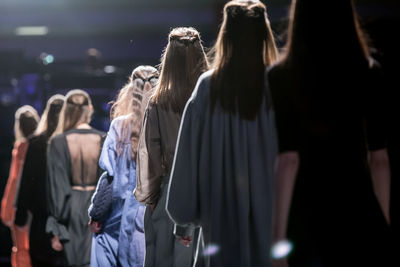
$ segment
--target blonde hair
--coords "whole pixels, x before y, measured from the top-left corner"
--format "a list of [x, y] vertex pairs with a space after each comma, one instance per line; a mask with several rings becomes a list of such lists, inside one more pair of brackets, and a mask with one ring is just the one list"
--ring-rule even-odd
[[151, 96], [154, 92], [154, 88], [157, 84], [159, 72], [153, 66], [140, 66], [134, 69], [128, 82], [120, 91], [115, 102], [113, 104], [110, 114], [111, 119], [126, 115], [130, 115], [122, 122], [120, 132], [117, 133], [117, 137], [116, 150], [119, 155], [122, 151], [124, 144], [122, 140], [127, 140], [127, 136], [131, 141], [132, 159], [136, 159], [137, 148], [140, 132], [142, 127], [145, 110]]
[[90, 122], [93, 110], [91, 99], [89, 95], [84, 91], [80, 89], [75, 89], [70, 91], [69, 91], [65, 97], [65, 100], [59, 116], [59, 121], [57, 127], [52, 136], [53, 137], [58, 134], [62, 133], [77, 127], [81, 124]]
[[26, 139], [31, 135], [32, 135], [37, 127], [39, 121], [39, 117], [37, 111], [31, 106], [29, 105], [25, 105], [19, 108], [18, 108], [15, 114], [14, 133], [16, 141], [20, 142], [25, 140]]

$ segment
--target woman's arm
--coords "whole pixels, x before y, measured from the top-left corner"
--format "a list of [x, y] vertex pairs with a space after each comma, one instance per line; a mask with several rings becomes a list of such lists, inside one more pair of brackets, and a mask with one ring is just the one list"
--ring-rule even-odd
[[140, 137], [137, 158], [137, 184], [134, 192], [136, 199], [144, 205], [148, 204], [154, 209], [159, 197], [163, 172], [162, 161], [161, 138], [158, 120], [157, 107], [152, 105], [150, 103], [145, 115], [144, 124]]
[[50, 142], [47, 158], [48, 171], [47, 180], [47, 188], [49, 215], [46, 225], [46, 232], [51, 234], [54, 237], [52, 241], [55, 245], [53, 247], [56, 251], [59, 247], [58, 241], [69, 241], [69, 233], [66, 224], [69, 218], [70, 210], [69, 199], [71, 192], [71, 187], [68, 168], [69, 164], [66, 153], [67, 149], [66, 138], [62, 135], [56, 137]]
[[390, 206], [390, 183], [391, 183], [389, 159], [388, 157], [387, 148], [373, 151], [369, 151], [369, 163], [374, 190], [375, 194], [377, 198], [383, 213], [388, 224], [390, 224], [390, 212], [389, 214]]

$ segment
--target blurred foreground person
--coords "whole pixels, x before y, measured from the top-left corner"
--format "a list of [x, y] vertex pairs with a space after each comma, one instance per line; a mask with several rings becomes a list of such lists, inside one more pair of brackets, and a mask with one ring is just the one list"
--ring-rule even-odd
[[143, 221], [145, 206], [136, 201], [133, 192], [136, 185], [136, 167], [137, 147], [140, 133], [143, 123], [144, 112], [158, 79], [158, 71], [150, 66], [139, 66], [133, 71], [129, 82], [121, 89], [116, 100], [111, 109], [111, 116], [112, 122], [103, 146], [99, 162], [101, 168], [106, 171], [101, 177], [99, 181], [89, 209], [90, 225], [95, 233], [92, 242], [91, 266], [121, 266], [142, 267], [144, 262], [145, 250], [144, 230]]
[[98, 164], [102, 140], [104, 133], [94, 129], [89, 126], [93, 109], [89, 95], [83, 90], [76, 89], [68, 92], [61, 112], [57, 128], [50, 141], [47, 157], [48, 173], [47, 183], [49, 202], [49, 215], [46, 226], [46, 231], [52, 235], [52, 248], [57, 251], [64, 251], [68, 266], [89, 266], [90, 261], [91, 241], [92, 236], [88, 225], [87, 211], [100, 174]]
[[[292, 239], [294, 246], [293, 256], [289, 259], [290, 266], [398, 266], [389, 264], [389, 253], [388, 238], [390, 173], [386, 149], [384, 102], [379, 69], [372, 58], [363, 33], [360, 28], [352, 1], [346, 0], [333, 2], [313, 0], [293, 0], [290, 16], [289, 36], [285, 55], [279, 63], [270, 70], [269, 79], [276, 117], [280, 153], [276, 173], [276, 191], [274, 233], [274, 242]], [[285, 259], [276, 261], [277, 266], [286, 265]], [[370, 155], [368, 167], [368, 150]]]
[[29, 255], [29, 240], [28, 236], [29, 226], [19, 227], [14, 224], [15, 212], [15, 202], [18, 195], [18, 189], [20, 181], [21, 173], [23, 169], [26, 152], [29, 146], [28, 137], [33, 134], [37, 127], [39, 118], [37, 111], [31, 106], [26, 105], [21, 107], [16, 111], [15, 116], [14, 130], [15, 140], [14, 147], [12, 153], [12, 158], [8, 180], [1, 203], [1, 218], [4, 224], [9, 227], [11, 232], [13, 243], [11, 258], [12, 267], [27, 267], [31, 266], [31, 263]]
[[33, 267], [61, 266], [64, 258], [63, 253], [54, 251], [51, 247], [51, 237], [45, 230], [48, 213], [48, 205], [46, 196], [47, 154], [47, 147], [49, 139], [57, 127], [60, 112], [64, 102], [64, 96], [60, 95], [53, 95], [47, 102], [46, 108], [43, 113], [35, 135], [29, 139], [29, 146], [27, 151], [23, 170], [21, 178], [20, 188], [18, 196], [15, 224], [21, 227], [27, 225], [30, 213], [32, 217], [29, 234], [29, 251]]
[[[193, 229], [179, 228], [175, 233], [178, 237], [174, 237], [174, 224], [168, 216], [165, 209], [167, 189], [180, 122], [184, 107], [192, 92], [199, 76], [208, 69], [208, 63], [201, 42], [199, 33], [193, 28], [180, 27], [172, 30], [169, 35], [169, 41], [162, 59], [159, 83], [146, 111], [144, 127], [139, 143], [137, 183], [135, 193], [137, 200], [147, 205], [145, 217], [145, 228], [146, 248], [145, 267], [171, 267], [178, 266], [183, 267], [195, 264], [195, 248], [198, 240], [193, 240], [199, 234], [193, 234]], [[190, 244], [191, 240], [195, 241]]]
[[202, 254], [208, 266], [238, 266], [242, 267], [263, 266], [270, 266], [270, 251], [272, 223], [273, 173], [277, 147], [273, 112], [268, 88], [264, 79], [266, 68], [277, 59], [277, 51], [264, 4], [258, 1], [229, 1], [224, 8], [224, 18], [215, 47], [215, 57], [212, 70], [201, 76], [183, 114], [169, 186], [167, 201], [167, 210], [172, 219], [178, 224], [184, 226], [197, 225], [203, 228], [205, 248]]

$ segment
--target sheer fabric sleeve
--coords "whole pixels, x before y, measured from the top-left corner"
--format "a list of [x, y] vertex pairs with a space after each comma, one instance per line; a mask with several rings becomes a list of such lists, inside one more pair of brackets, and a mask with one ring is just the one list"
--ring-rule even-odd
[[58, 135], [50, 143], [47, 157], [48, 171], [47, 184], [49, 215], [46, 225], [46, 232], [51, 233], [53, 236], [58, 235], [61, 241], [65, 241], [69, 240], [69, 233], [66, 226], [70, 215], [70, 205], [69, 201], [72, 189], [70, 179], [70, 165], [68, 153], [68, 147], [65, 139], [63, 135]]
[[[166, 208], [170, 217], [177, 225], [190, 227], [199, 225], [200, 216], [199, 187], [199, 172], [201, 141], [201, 128], [202, 120], [194, 110], [193, 102], [189, 100], [183, 114], [178, 137], [173, 166], [172, 168], [168, 191]], [[174, 230], [179, 235], [185, 235], [180, 233], [183, 229], [179, 227]], [[189, 230], [190, 228], [185, 229]]]
[[162, 165], [162, 158], [161, 139], [158, 120], [157, 107], [153, 105], [149, 105], [145, 115], [144, 124], [141, 135], [140, 135], [138, 151], [137, 176], [137, 182], [135, 192], [136, 199], [143, 204], [153, 204], [157, 203], [159, 197], [163, 173], [164, 173]]

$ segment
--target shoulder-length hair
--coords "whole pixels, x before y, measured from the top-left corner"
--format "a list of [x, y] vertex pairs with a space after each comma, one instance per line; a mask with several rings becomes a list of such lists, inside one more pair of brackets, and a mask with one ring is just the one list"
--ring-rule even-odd
[[65, 97], [65, 100], [62, 109], [60, 113], [57, 127], [52, 136], [54, 136], [75, 128], [81, 124], [86, 123], [90, 123], [91, 118], [93, 110], [91, 99], [89, 95], [84, 91], [80, 89], [75, 89], [70, 91], [69, 91]]
[[214, 57], [212, 66], [214, 70], [211, 79], [211, 94], [212, 108], [215, 108], [216, 103], [219, 103], [224, 110], [230, 113], [234, 114], [238, 112], [241, 118], [250, 120], [254, 119], [260, 110], [265, 89], [264, 84], [265, 68], [277, 60], [278, 54], [273, 35], [267, 15], [265, 5], [259, 1], [250, 0], [248, 1], [234, 0], [227, 3], [224, 8], [224, 16], [217, 40], [213, 49]]
[[45, 133], [49, 137], [52, 135], [56, 128], [58, 123], [59, 117], [62, 107], [64, 103], [64, 96], [60, 94], [56, 94], [49, 98], [40, 120], [39, 124], [35, 132], [37, 135]]
[[157, 83], [159, 74], [156, 68], [149, 66], [139, 66], [133, 70], [128, 82], [120, 91], [115, 102], [113, 104], [111, 108], [110, 115], [111, 120], [112, 120], [118, 117], [128, 115], [122, 122], [119, 130], [117, 138], [116, 150], [119, 155], [122, 152], [124, 144], [122, 141], [128, 138], [131, 140], [132, 158], [134, 161], [136, 157], [139, 136], [143, 123], [144, 113], [147, 105]]
[[19, 142], [23, 141], [35, 132], [36, 129], [39, 121], [39, 117], [37, 112], [32, 106], [28, 105], [25, 105], [19, 108], [18, 108], [15, 114], [15, 118], [14, 129], [15, 140]]
[[171, 107], [174, 112], [182, 113], [186, 103], [190, 96], [200, 75], [204, 72], [208, 70], [208, 62], [201, 41], [199, 32], [191, 27], [179, 27], [172, 30], [169, 35], [169, 41], [167, 46], [164, 51], [161, 61], [160, 68], [160, 78], [154, 94], [151, 100], [152, 103], [156, 103], [167, 109]]

